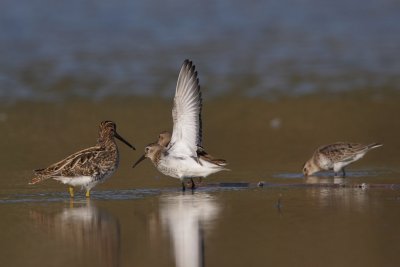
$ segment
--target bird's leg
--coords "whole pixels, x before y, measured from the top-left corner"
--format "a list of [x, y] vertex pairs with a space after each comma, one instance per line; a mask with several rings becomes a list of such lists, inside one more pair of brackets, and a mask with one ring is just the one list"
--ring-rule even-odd
[[193, 191], [196, 187], [195, 183], [192, 177], [191, 180], [191, 188]]
[[74, 198], [74, 188], [71, 186], [69, 186], [69, 193], [71, 198]]
[[182, 180], [182, 191], [184, 192], [186, 189], [184, 180]]
[[344, 167], [342, 170], [342, 177], [344, 178], [346, 176], [345, 169]]
[[87, 197], [85, 198], [90, 198], [90, 190], [89, 188], [86, 192], [85, 196]]

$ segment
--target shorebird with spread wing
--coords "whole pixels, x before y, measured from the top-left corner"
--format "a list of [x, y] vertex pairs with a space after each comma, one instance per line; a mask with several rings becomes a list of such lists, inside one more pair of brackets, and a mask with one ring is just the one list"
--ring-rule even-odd
[[161, 133], [158, 141], [149, 145], [145, 148], [145, 154], [132, 166], [134, 167], [146, 158], [149, 158], [158, 170], [165, 175], [180, 179], [182, 183], [182, 189], [185, 190], [185, 180], [190, 179], [192, 183], [192, 190], [194, 186], [193, 178], [201, 178], [223, 170], [229, 170], [224, 167], [227, 164], [225, 160], [215, 159], [202, 149], [202, 122], [201, 117], [202, 101], [198, 77], [194, 66], [191, 61], [185, 60], [181, 68], [178, 78], [172, 111], [173, 123], [173, 128], [172, 135], [168, 136], [165, 132]]

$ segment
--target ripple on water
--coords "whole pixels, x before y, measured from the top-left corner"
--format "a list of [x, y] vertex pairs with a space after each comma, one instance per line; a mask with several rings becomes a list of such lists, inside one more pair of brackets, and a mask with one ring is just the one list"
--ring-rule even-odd
[[[127, 200], [140, 199], [149, 196], [156, 195], [160, 193], [160, 189], [133, 189], [129, 190], [117, 190], [95, 191], [91, 193], [91, 199], [104, 200]], [[39, 202], [63, 202], [69, 198], [69, 194], [62, 192], [55, 192], [51, 193], [24, 194], [15, 194], [7, 196], [0, 197], [0, 204], [26, 203]], [[84, 195], [77, 194], [74, 199], [78, 201], [86, 199]]]
[[[259, 188], [264, 189], [280, 187], [297, 187], [301, 188], [318, 186], [319, 187], [346, 187], [367, 189], [368, 188], [376, 188], [396, 190], [400, 190], [400, 184], [393, 184], [351, 183], [345, 183], [346, 179], [340, 178], [329, 179], [333, 176], [312, 176], [301, 182], [289, 183], [276, 183], [263, 181], [258, 183], [236, 182], [213, 183], [198, 187], [195, 191], [189, 189], [184, 192], [179, 188], [174, 187], [168, 188], [140, 189], [109, 190], [99, 191], [94, 191], [91, 195], [91, 199], [98, 200], [115, 200], [119, 201], [128, 200], [135, 200], [158, 195], [175, 193], [192, 194], [204, 192], [209, 193], [225, 191], [234, 191]], [[0, 204], [35, 203], [58, 202], [64, 202], [70, 199], [69, 194], [64, 192], [45, 192], [47, 193], [23, 194], [16, 194], [0, 196]], [[360, 171], [350, 173], [350, 177], [378, 176], [383, 172], [372, 172]], [[279, 173], [272, 177], [287, 179], [304, 178], [297, 173]], [[76, 194], [73, 202], [86, 201], [84, 194]]]
[[[346, 178], [348, 178], [355, 177], [353, 178], [362, 177], [370, 177], [386, 175], [390, 173], [389, 171], [377, 170], [360, 170], [356, 171], [346, 171]], [[301, 173], [278, 173], [273, 175], [274, 178], [295, 179], [304, 178], [304, 175]], [[331, 172], [320, 172], [311, 176], [314, 177], [333, 178], [335, 173]]]
[[[98, 191], [93, 191], [91, 194], [91, 199], [102, 200], [129, 200], [142, 199], [146, 197], [162, 194], [175, 193], [180, 191], [180, 188], [174, 188], [139, 189], [110, 190]], [[36, 202], [64, 202], [70, 198], [68, 193], [62, 192], [45, 192], [47, 193], [23, 194], [16, 194], [0, 196], [0, 204], [32, 203]], [[224, 183], [220, 184], [211, 184], [203, 187], [199, 187], [196, 191], [203, 192], [212, 192], [220, 190], [225, 190], [242, 189], [248, 187], [248, 183]], [[77, 194], [74, 199], [76, 201], [81, 201], [86, 199], [84, 194]], [[192, 191], [188, 190], [186, 191], [190, 192]]]

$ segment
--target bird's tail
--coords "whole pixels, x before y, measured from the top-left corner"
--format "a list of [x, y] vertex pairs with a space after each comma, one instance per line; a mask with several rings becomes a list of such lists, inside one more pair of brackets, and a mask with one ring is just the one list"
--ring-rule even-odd
[[223, 159], [216, 159], [210, 155], [206, 153], [199, 153], [200, 157], [199, 156], [198, 160], [202, 159], [202, 160], [206, 161], [215, 165], [222, 166], [220, 167], [228, 165], [227, 161]]
[[226, 166], [228, 164], [226, 160], [222, 159], [212, 159], [211, 162], [219, 166]]
[[368, 145], [367, 146], [368, 150], [376, 148], [383, 146], [383, 144], [379, 143], [373, 143]]
[[231, 171], [231, 169], [225, 167], [220, 165], [215, 165], [215, 169], [216, 168], [220, 171]]

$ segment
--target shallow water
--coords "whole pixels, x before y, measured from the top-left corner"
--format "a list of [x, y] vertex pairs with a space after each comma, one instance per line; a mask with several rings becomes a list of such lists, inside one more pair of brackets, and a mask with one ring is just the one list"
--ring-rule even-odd
[[[148, 142], [152, 142], [159, 132], [170, 127], [170, 101], [156, 98], [126, 98], [97, 102], [77, 101], [58, 104], [48, 103], [19, 103], [2, 107], [0, 111], [6, 118], [0, 125], [4, 137], [1, 141], [0, 211], [3, 215], [0, 224], [3, 233], [0, 243], [0, 257], [4, 266], [186, 266], [356, 266], [396, 266], [400, 259], [399, 252], [400, 194], [399, 143], [400, 123], [393, 114], [399, 114], [399, 97], [395, 95], [378, 100], [368, 95], [351, 94], [325, 99], [319, 95], [308, 97], [282, 99], [276, 102], [230, 97], [206, 101], [204, 108], [204, 145], [210, 153], [227, 159], [232, 170], [212, 175], [194, 192], [181, 193], [179, 181], [160, 175], [147, 160], [134, 169], [130, 168]], [[120, 167], [114, 176], [104, 183], [94, 188], [90, 200], [85, 200], [83, 192], [79, 192], [74, 200], [70, 200], [65, 186], [54, 181], [48, 181], [32, 186], [28, 185], [33, 169], [43, 167], [75, 151], [93, 144], [97, 136], [97, 123], [104, 118], [116, 120], [119, 133], [139, 149], [134, 152], [120, 142], [121, 162]], [[346, 178], [335, 178], [332, 173], [324, 172], [317, 176], [305, 178], [301, 176], [301, 165], [318, 145], [337, 140], [347, 140], [363, 142], [383, 142], [385, 146], [369, 153], [361, 160], [348, 167]], [[343, 112], [347, 114], [345, 120], [331, 120]], [[229, 112], [219, 112], [222, 105]], [[263, 187], [257, 185], [262, 181]]]
[[[2, 0], [0, 4], [0, 215], [0, 266], [162, 266], [400, 266], [400, 152], [400, 94], [400, 4], [394, 0], [278, 1], [230, 1], [204, 2], [187, 0], [161, 1], [96, 1]], [[197, 191], [181, 193], [178, 180], [162, 176], [147, 160], [133, 170], [132, 163], [140, 157], [146, 144], [154, 141], [160, 131], [171, 130], [171, 104], [179, 68], [185, 57], [193, 60], [199, 73], [203, 99], [203, 144], [209, 153], [228, 160], [231, 171], [211, 175]], [[51, 180], [32, 186], [28, 185], [33, 169], [42, 168], [96, 142], [99, 121], [115, 120], [122, 136], [138, 148], [135, 152], [118, 142], [121, 158], [120, 167], [113, 177], [93, 189], [90, 201], [80, 192], [71, 201], [65, 186]], [[349, 141], [365, 143], [382, 142], [384, 146], [370, 152], [361, 160], [348, 167], [346, 178], [337, 178], [327, 171], [305, 179], [301, 174], [302, 165], [318, 146], [338, 141]]]
[[[35, 202], [29, 201], [18, 203], [2, 203], [0, 210], [7, 215], [2, 221], [3, 233], [2, 243], [8, 244], [1, 252], [4, 266], [65, 266], [69, 265], [80, 266], [222, 266], [242, 266], [248, 264], [255, 266], [275, 265], [282, 266], [308, 266], [312, 265], [335, 266], [396, 266], [398, 261], [399, 222], [398, 211], [400, 203], [399, 191], [387, 188], [364, 189], [360, 188], [300, 187], [279, 186], [247, 189], [202, 189], [195, 192], [180, 193], [170, 189], [156, 194], [138, 191], [122, 192], [97, 192], [90, 201], [83, 199], [69, 201], [67, 196], [42, 196], [42, 201]], [[19, 256], [23, 250], [24, 257]]]

